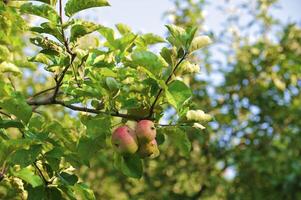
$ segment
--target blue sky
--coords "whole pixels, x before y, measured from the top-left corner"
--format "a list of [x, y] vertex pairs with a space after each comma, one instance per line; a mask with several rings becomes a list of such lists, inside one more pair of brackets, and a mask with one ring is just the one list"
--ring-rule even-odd
[[[173, 8], [173, 3], [169, 0], [109, 0], [111, 7], [97, 8], [81, 12], [77, 17], [84, 17], [89, 20], [96, 21], [101, 24], [106, 25], [111, 27], [118, 23], [123, 23], [127, 24], [132, 27], [135, 31], [150, 32], [162, 35], [166, 32], [164, 25], [166, 22], [163, 18], [163, 14], [168, 10]], [[296, 21], [301, 22], [301, 4], [300, 0], [280, 0], [278, 4], [282, 9], [274, 12], [276, 16], [284, 21]], [[212, 1], [212, 5], [208, 7], [207, 11], [207, 15], [206, 19], [208, 28], [213, 30], [218, 28], [219, 24], [223, 18], [216, 9], [217, 4], [218, 1], [223, 2], [222, 0], [215, 0], [217, 1]], [[254, 2], [256, 0], [249, 0], [250, 2]]]

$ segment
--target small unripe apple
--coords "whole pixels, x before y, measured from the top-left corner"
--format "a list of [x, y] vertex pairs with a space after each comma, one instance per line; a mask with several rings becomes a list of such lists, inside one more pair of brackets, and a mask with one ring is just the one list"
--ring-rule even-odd
[[149, 120], [142, 120], [138, 122], [135, 129], [137, 137], [140, 143], [147, 143], [155, 139], [156, 135], [156, 130], [153, 122]]
[[137, 139], [135, 133], [132, 129], [127, 126], [122, 126], [118, 128], [113, 132], [111, 140], [113, 146], [116, 148], [117, 152], [121, 153], [122, 154], [134, 154], [138, 149]]
[[160, 152], [159, 151], [157, 143], [155, 139], [147, 143], [141, 144], [138, 151], [139, 155], [143, 158], [147, 157], [151, 157], [153, 158], [158, 156]]

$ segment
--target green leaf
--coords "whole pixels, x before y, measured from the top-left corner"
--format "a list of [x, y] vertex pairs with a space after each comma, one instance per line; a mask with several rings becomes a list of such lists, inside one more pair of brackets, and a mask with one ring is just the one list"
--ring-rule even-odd
[[150, 45], [160, 43], [164, 43], [165, 41], [161, 36], [153, 34], [154, 33], [148, 33], [141, 36], [141, 37], [144, 41], [146, 44]]
[[107, 138], [105, 137], [111, 133], [111, 123], [110, 118], [106, 116], [99, 115], [94, 117], [92, 116], [83, 116], [81, 117], [81, 121], [86, 127], [86, 131], [87, 137], [94, 138], [101, 136], [103, 139]]
[[34, 188], [30, 185], [25, 185], [25, 189], [28, 193], [28, 195], [27, 200], [61, 200], [65, 199], [62, 195], [62, 193], [57, 186], [46, 187], [42, 185]]
[[120, 23], [115, 25], [120, 34], [124, 35], [130, 33], [131, 33], [131, 28], [128, 26], [124, 24]]
[[63, 196], [61, 191], [55, 186], [47, 187], [41, 186], [33, 188], [29, 185], [25, 188], [28, 192], [28, 200], [61, 200], [65, 199]]
[[59, 166], [61, 159], [61, 158], [64, 154], [64, 152], [63, 148], [57, 147], [56, 147], [51, 150], [45, 153], [44, 156], [48, 162], [50, 166], [53, 171], [57, 171], [59, 170]]
[[59, 144], [63, 145], [67, 148], [69, 148], [71, 149], [75, 147], [75, 143], [73, 140], [73, 138], [69, 130], [65, 128], [58, 122], [54, 120], [49, 123], [47, 123], [47, 128], [46, 126], [45, 131], [47, 131], [53, 135]]
[[52, 57], [43, 53], [38, 53], [38, 54], [30, 58], [29, 59], [30, 62], [36, 62], [41, 63], [47, 65], [52, 65], [53, 63], [51, 59], [50, 58]]
[[82, 183], [77, 183], [73, 188], [77, 195], [78, 196], [82, 198], [80, 199], [89, 200], [94, 200], [96, 199], [92, 190], [90, 189], [89, 188], [86, 184]]
[[[49, 200], [55, 200], [64, 199], [64, 198], [61, 192], [58, 188], [54, 187], [49, 187], [47, 188], [46, 189], [46, 195], [49, 195]], [[47, 198], [46, 200], [48, 200]]]
[[17, 150], [10, 158], [10, 162], [14, 164], [20, 165], [22, 167], [26, 167], [34, 162], [39, 154], [40, 154], [42, 150], [42, 146], [39, 144], [37, 145], [32, 145], [28, 150], [24, 149]]
[[130, 109], [140, 108], [138, 107], [140, 107], [139, 102], [137, 99], [124, 99], [122, 100], [122, 104], [121, 108], [124, 109], [128, 109], [126, 110]]
[[45, 37], [46, 38], [39, 36], [41, 37], [30, 38], [30, 42], [37, 46], [41, 47], [42, 48], [44, 49], [42, 50], [47, 50], [53, 53], [54, 52], [58, 55], [59, 55], [61, 51], [62, 53], [64, 48], [60, 45], [60, 44]]
[[112, 29], [104, 27], [103, 27], [98, 31], [107, 39], [107, 43], [106, 41], [105, 45], [113, 50], [117, 50], [121, 52], [120, 53], [124, 52], [127, 48], [131, 47], [137, 36], [136, 34], [130, 33], [124, 34], [121, 38], [115, 39], [114, 38], [114, 32]]
[[138, 155], [122, 156], [118, 154], [115, 154], [114, 160], [114, 164], [116, 168], [120, 170], [124, 175], [134, 178], [141, 178], [143, 173], [143, 168], [142, 161], [139, 157]]
[[207, 36], [197, 36], [199, 37], [195, 37], [192, 41], [191, 45], [189, 49], [190, 52], [192, 52], [196, 50], [200, 49], [207, 46], [212, 43], [211, 39]]
[[10, 55], [10, 50], [6, 47], [8, 46], [2, 45], [0, 45], [0, 62], [3, 60], [8, 60], [8, 59]]
[[19, 75], [22, 74], [21, 70], [14, 64], [9, 62], [3, 61], [5, 62], [0, 63], [0, 72], [3, 73], [7, 73], [5, 72], [11, 73], [15, 75]]
[[168, 29], [171, 35], [176, 38], [179, 38], [186, 34], [186, 32], [184, 28], [174, 25], [166, 25], [166, 26]]
[[114, 30], [110, 28], [102, 26], [102, 27], [99, 28], [99, 33], [108, 41], [104, 44], [108, 47], [114, 50], [119, 50], [121, 53], [131, 46], [137, 37], [138, 36], [130, 32], [124, 33], [121, 38], [115, 39], [115, 37]]
[[32, 145], [36, 143], [37, 142], [31, 139], [19, 139], [9, 140], [5, 140], [0, 137], [0, 165], [2, 165], [5, 160], [9, 159], [10, 155], [16, 151], [20, 149], [22, 149], [29, 148], [31, 144]]
[[36, 187], [34, 188], [30, 185], [26, 185], [25, 188], [28, 193], [28, 200], [46, 200], [45, 198], [46, 194], [45, 191], [45, 187], [43, 186]]
[[34, 172], [29, 168], [24, 168], [19, 171], [15, 172], [13, 170], [12, 174], [17, 177], [23, 180], [28, 183], [34, 188], [39, 186], [43, 184], [43, 182], [42, 180], [38, 175], [34, 174]]
[[173, 145], [180, 150], [180, 153], [186, 157], [189, 157], [191, 149], [191, 143], [188, 138], [186, 133], [179, 128], [177, 127], [172, 127], [174, 128], [170, 128], [166, 129], [166, 134], [167, 132], [168, 137], [170, 140], [172, 145]]
[[65, 196], [69, 197], [66, 199], [71, 200], [77, 200], [76, 195], [73, 189], [74, 186], [62, 185], [59, 186], [60, 190], [62, 190], [64, 192], [64, 196]]
[[89, 163], [90, 159], [94, 157], [98, 151], [104, 147], [106, 143], [105, 144], [105, 140], [103, 137], [99, 136], [100, 137], [93, 138], [81, 137], [77, 146], [77, 155], [80, 159], [79, 161], [84, 164], [88, 166], [90, 165]]
[[65, 172], [61, 172], [59, 175], [60, 179], [64, 181], [62, 182], [64, 182], [69, 185], [73, 185], [77, 183], [78, 179], [78, 177], [76, 175], [67, 173]]
[[144, 67], [155, 75], [157, 76], [162, 72], [162, 68], [167, 67], [168, 65], [164, 60], [164, 59], [149, 51], [141, 50], [136, 50], [136, 52], [135, 50], [131, 56], [132, 60], [132, 61], [135, 65]]
[[[89, 65], [93, 65], [91, 66], [101, 68], [101, 70], [106, 67], [109, 68], [111, 68], [116, 65], [115, 64], [114, 60], [115, 54], [111, 52], [112, 53], [108, 53], [103, 51], [97, 50], [93, 50], [89, 55], [86, 62]], [[113, 77], [117, 76], [116, 75], [116, 74], [112, 76]], [[106, 76], [105, 74], [104, 76]]]
[[163, 47], [160, 53], [160, 54], [169, 65], [174, 66], [175, 60], [175, 59], [177, 52], [173, 49], [168, 49], [167, 47]]
[[45, 22], [40, 25], [40, 27], [32, 27], [29, 29], [33, 32], [41, 33], [45, 33], [53, 36], [59, 40], [59, 41], [64, 42], [64, 40], [62, 36], [61, 29], [60, 27], [49, 22]]
[[185, 47], [186, 45], [186, 39], [187, 37], [185, 29], [184, 29], [181, 27], [174, 25], [166, 25], [167, 29], [168, 28], [170, 35], [167, 39], [173, 45], [177, 47]]
[[95, 23], [85, 21], [77, 20], [75, 24], [71, 26], [71, 32], [70, 41], [73, 42], [77, 40], [79, 38], [86, 35], [91, 33], [99, 29], [100, 27], [100, 25], [94, 24]]
[[46, 5], [48, 4], [35, 5], [31, 3], [26, 3], [22, 5], [20, 9], [21, 12], [27, 14], [35, 15], [40, 17], [45, 18], [49, 20], [54, 23], [58, 23], [60, 18], [59, 16], [52, 6]]
[[35, 0], [33, 1], [37, 1], [45, 3], [52, 5], [56, 5], [57, 0]]
[[131, 46], [135, 40], [137, 36], [138, 35], [136, 35], [132, 33], [128, 33], [124, 35], [122, 35], [124, 36], [120, 38], [115, 40], [111, 45], [112, 45], [113, 49], [118, 50], [121, 52], [123, 52]]
[[168, 28], [170, 34], [171, 35], [167, 38], [170, 43], [179, 49], [182, 48], [186, 52], [189, 48], [190, 47], [196, 33], [197, 29], [197, 27], [190, 27], [186, 28], [186, 30], [178, 26], [172, 25], [166, 25], [167, 29]]
[[26, 101], [23, 96], [22, 97], [20, 93], [13, 93], [13, 95], [9, 97], [4, 97], [4, 98], [0, 100], [0, 107], [1, 107], [6, 111], [14, 115], [19, 119], [26, 123], [28, 122], [32, 114], [32, 108], [26, 102]]
[[186, 38], [187, 42], [186, 40], [186, 49], [188, 49], [192, 42], [192, 41], [194, 38], [197, 31], [197, 27], [188, 27], [186, 30], [186, 36], [187, 34]]
[[185, 84], [182, 82], [178, 80], [176, 80], [174, 81], [168, 85], [168, 91], [166, 91], [166, 95], [168, 102], [172, 105], [178, 110], [181, 108], [182, 108], [183, 105], [192, 95], [191, 89]]
[[65, 14], [70, 17], [71, 16], [78, 12], [89, 8], [96, 7], [110, 6], [110, 5], [107, 1], [107, 0], [72, 0], [68, 0], [65, 7]]
[[115, 37], [114, 30], [110, 28], [102, 26], [103, 27], [98, 28], [100, 29], [98, 30], [101, 35], [111, 44], [113, 44], [115, 40]]
[[32, 0], [35, 1], [41, 2], [45, 3], [50, 4], [50, 0]]
[[153, 45], [159, 43], [163, 43], [166, 41], [163, 38], [157, 35], [150, 33], [146, 33], [148, 34], [144, 34], [136, 38], [135, 43], [139, 49], [147, 50], [145, 49], [147, 49], [149, 45]]
[[113, 71], [110, 69], [106, 67], [102, 68], [99, 70], [99, 73], [103, 76], [108, 77], [112, 77], [116, 78], [117, 76], [117, 74]]
[[1, 79], [0, 82], [0, 98], [1, 96], [0, 101], [1, 103], [1, 99], [6, 96], [10, 96], [12, 92], [13, 94], [14, 90], [14, 87], [13, 89], [12, 85], [2, 81]]
[[107, 86], [111, 92], [115, 92], [115, 91], [119, 90], [120, 86], [118, 82], [117, 82], [115, 78], [111, 77], [106, 77], [105, 81]]
[[14, 120], [1, 120], [0, 118], [0, 128], [8, 128], [13, 127], [18, 128], [22, 128], [24, 127], [22, 123], [18, 121]]

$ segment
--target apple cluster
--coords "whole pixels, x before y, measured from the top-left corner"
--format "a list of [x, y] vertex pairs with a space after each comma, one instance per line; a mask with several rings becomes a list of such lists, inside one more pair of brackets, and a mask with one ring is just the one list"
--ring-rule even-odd
[[134, 130], [129, 127], [125, 125], [119, 127], [113, 132], [111, 140], [112, 144], [115, 148], [117, 152], [124, 155], [129, 154], [133, 154], [137, 153], [142, 158], [151, 157], [153, 158], [159, 155], [159, 151], [158, 146], [156, 140], [156, 129], [153, 122], [149, 120], [140, 120], [137, 124]]

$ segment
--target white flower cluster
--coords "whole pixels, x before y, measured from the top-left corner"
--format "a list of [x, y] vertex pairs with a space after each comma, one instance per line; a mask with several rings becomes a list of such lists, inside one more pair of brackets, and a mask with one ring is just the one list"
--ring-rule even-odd
[[192, 41], [192, 43], [190, 47], [190, 52], [192, 52], [196, 50], [200, 49], [207, 46], [212, 43], [212, 41], [208, 36], [202, 35], [204, 36], [199, 36], [195, 37]]
[[202, 130], [206, 128], [206, 127], [199, 123], [194, 123], [193, 126], [194, 128], [201, 129]]
[[212, 119], [211, 115], [207, 114], [202, 110], [190, 110], [186, 113], [186, 117], [188, 120], [195, 121], [202, 121], [200, 122], [206, 121], [210, 121]]
[[200, 72], [200, 68], [197, 64], [193, 64], [188, 61], [184, 61], [181, 65], [180, 68], [179, 72], [181, 72], [177, 75], [183, 74], [190, 73], [198, 73]]
[[188, 64], [190, 65], [186, 65], [186, 67], [185, 71], [189, 73], [199, 73], [200, 71], [200, 67], [196, 64]]
[[[188, 120], [192, 121], [203, 122], [210, 121], [212, 118], [212, 116], [208, 114], [207, 114], [202, 110], [189, 110], [186, 114], [187, 121]], [[199, 123], [194, 123], [193, 126], [195, 128], [202, 129], [202, 130], [206, 128], [201, 124]]]

